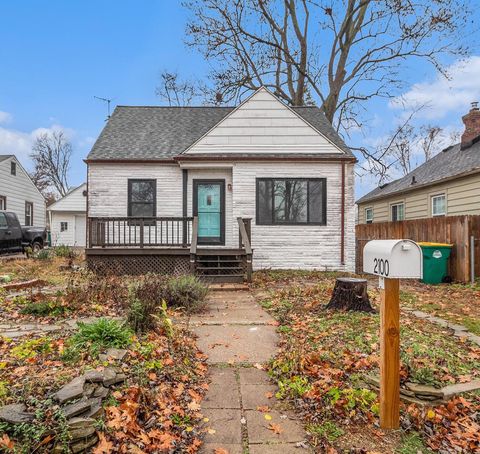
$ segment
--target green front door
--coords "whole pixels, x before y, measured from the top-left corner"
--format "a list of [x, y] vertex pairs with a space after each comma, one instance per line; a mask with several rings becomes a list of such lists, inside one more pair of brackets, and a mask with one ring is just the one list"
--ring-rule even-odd
[[199, 243], [208, 244], [224, 244], [224, 180], [194, 180], [194, 215], [198, 215], [198, 239]]

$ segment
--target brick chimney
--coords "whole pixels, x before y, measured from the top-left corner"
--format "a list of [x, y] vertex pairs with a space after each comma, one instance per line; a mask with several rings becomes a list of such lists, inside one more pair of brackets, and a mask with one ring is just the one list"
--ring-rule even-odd
[[480, 110], [478, 106], [478, 102], [472, 102], [470, 111], [462, 117], [462, 119], [465, 125], [465, 130], [461, 138], [461, 148], [463, 149], [467, 148], [472, 145], [474, 139], [480, 136]]

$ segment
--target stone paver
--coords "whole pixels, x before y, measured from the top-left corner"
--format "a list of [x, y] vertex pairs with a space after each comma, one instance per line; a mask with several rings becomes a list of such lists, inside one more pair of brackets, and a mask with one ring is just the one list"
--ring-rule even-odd
[[213, 409], [217, 408], [232, 409], [241, 409], [240, 396], [236, 381], [235, 372], [233, 368], [215, 368], [209, 372], [211, 381], [209, 386], [209, 390], [202, 404], [203, 408], [208, 408]]
[[205, 443], [202, 447], [200, 451], [201, 454], [216, 454], [219, 452], [218, 450], [222, 449], [229, 454], [243, 454], [244, 452], [242, 444], [227, 444], [209, 443]]
[[209, 356], [208, 361], [210, 364], [247, 362], [252, 363], [262, 363], [267, 361], [275, 354], [277, 339], [276, 331], [274, 326], [242, 325], [199, 325], [191, 328], [198, 337], [197, 343], [200, 349]]
[[[190, 318], [189, 325], [198, 337], [197, 343], [200, 349], [208, 355], [210, 386], [202, 404], [202, 413], [208, 418], [206, 438], [200, 453], [215, 453], [215, 449], [221, 448], [230, 454], [249, 452], [255, 454], [306, 452], [306, 450], [298, 447], [296, 443], [305, 446], [306, 435], [299, 422], [274, 409], [280, 406], [274, 396], [277, 389], [270, 381], [266, 372], [257, 365], [267, 362], [276, 352], [278, 338], [273, 320], [254, 300], [250, 292], [244, 291], [216, 292], [210, 295], [208, 307], [204, 313]], [[268, 407], [268, 416], [271, 420], [265, 419], [265, 414], [257, 410], [258, 407]], [[281, 433], [275, 434], [272, 428], [269, 423], [278, 424]]]
[[[284, 414], [273, 410], [266, 413], [254, 410], [247, 410], [245, 413], [246, 415], [248, 431], [248, 439], [251, 444], [262, 443], [295, 443], [305, 441], [306, 434], [297, 421], [289, 418], [284, 418]], [[268, 429], [271, 423], [279, 426], [281, 431], [278, 435], [272, 430]], [[265, 419], [266, 415], [272, 416], [270, 420]]]
[[[101, 317], [87, 317], [89, 318], [66, 319], [53, 324], [43, 324], [39, 323], [35, 324], [29, 323], [20, 324], [22, 323], [2, 324], [0, 327], [0, 336], [11, 338], [16, 338], [33, 334], [38, 334], [47, 333], [64, 330], [73, 330], [78, 328], [78, 322], [91, 323], [99, 319]], [[105, 317], [119, 321], [124, 320], [120, 317]]]
[[229, 444], [242, 444], [241, 414], [241, 410], [231, 409], [205, 409], [202, 414], [209, 419], [207, 432], [204, 439], [204, 443]]
[[245, 384], [240, 386], [240, 392], [242, 396], [242, 400], [243, 408], [247, 410], [253, 409], [255, 410], [259, 407], [267, 406], [270, 407], [274, 406], [276, 402], [274, 396], [277, 389], [276, 387], [270, 384]]
[[251, 384], [259, 384], [264, 385], [271, 384], [267, 374], [262, 370], [252, 367], [249, 368], [243, 368], [239, 369], [239, 377], [240, 385]]
[[249, 454], [298, 454], [306, 451], [301, 449], [295, 444], [277, 443], [270, 444], [249, 444]]

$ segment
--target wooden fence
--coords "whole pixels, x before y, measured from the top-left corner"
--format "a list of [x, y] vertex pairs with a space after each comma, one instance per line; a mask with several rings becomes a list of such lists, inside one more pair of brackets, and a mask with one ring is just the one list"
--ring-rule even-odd
[[433, 242], [453, 244], [452, 252], [449, 264], [449, 274], [455, 281], [464, 282], [470, 281], [471, 246], [471, 236], [475, 238], [474, 247], [475, 276], [480, 276], [480, 215], [470, 216], [451, 216], [393, 222], [389, 222], [366, 224], [360, 224], [356, 226], [356, 273], [361, 273], [363, 269], [363, 249], [367, 241], [378, 239], [409, 239], [419, 242]]

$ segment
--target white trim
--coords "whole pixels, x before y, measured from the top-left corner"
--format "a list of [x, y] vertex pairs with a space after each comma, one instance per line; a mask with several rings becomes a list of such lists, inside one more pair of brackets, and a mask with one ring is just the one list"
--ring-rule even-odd
[[[447, 212], [447, 199], [446, 194], [444, 191], [443, 193], [439, 193], [430, 195], [430, 212], [432, 217], [446, 216]], [[434, 199], [436, 198], [440, 198], [443, 197], [444, 201], [444, 212], [435, 214], [434, 211]]]
[[[373, 206], [368, 207], [364, 208], [365, 223], [368, 224], [373, 223], [374, 217], [374, 210]], [[370, 219], [369, 219], [367, 215], [367, 211], [368, 211], [370, 210], [372, 215]]]
[[185, 154], [194, 147], [204, 138], [208, 135], [215, 129], [228, 119], [249, 101], [253, 97], [258, 93], [262, 91], [266, 91], [269, 94], [278, 102], [285, 107], [298, 118], [307, 126], [316, 132], [317, 134], [328, 142], [339, 151], [339, 154], [346, 155], [346, 152], [339, 147], [335, 144], [327, 137], [290, 107], [282, 101], [269, 90], [266, 87], [262, 86], [249, 96], [237, 106], [229, 113], [186, 149], [178, 156]]
[[[396, 201], [398, 202], [390, 203], [389, 208], [390, 214], [389, 212], [390, 221], [392, 222], [401, 221], [405, 220], [406, 216], [405, 207], [405, 201]], [[392, 208], [395, 206], [403, 206], [403, 218], [401, 219], [393, 220], [393, 215]]]

